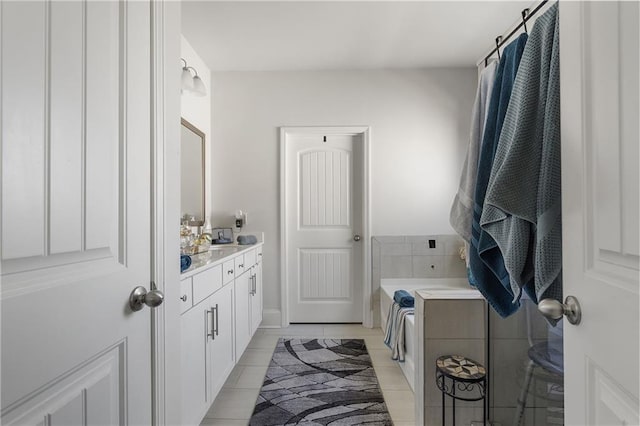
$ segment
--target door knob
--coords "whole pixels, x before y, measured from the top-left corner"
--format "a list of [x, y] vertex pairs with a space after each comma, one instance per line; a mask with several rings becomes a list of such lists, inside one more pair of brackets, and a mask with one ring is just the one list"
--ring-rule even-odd
[[357, 242], [359, 242], [361, 238], [360, 235], [356, 235], [358, 234], [354, 235], [353, 240]]
[[[138, 311], [142, 309], [144, 304], [152, 308], [156, 307], [163, 303], [164, 298], [164, 294], [160, 290], [154, 289], [148, 292], [143, 286], [137, 286], [130, 295], [129, 301], [129, 305], [132, 311]], [[155, 287], [153, 284], [151, 288]]]
[[567, 296], [564, 304], [554, 299], [544, 299], [539, 302], [538, 309], [546, 318], [557, 320], [561, 319], [564, 314], [570, 323], [577, 326], [581, 320], [581, 308], [577, 299], [573, 296]]

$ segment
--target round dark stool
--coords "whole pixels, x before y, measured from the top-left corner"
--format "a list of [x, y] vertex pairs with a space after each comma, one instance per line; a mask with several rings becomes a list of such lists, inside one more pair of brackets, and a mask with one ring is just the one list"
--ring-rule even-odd
[[452, 398], [453, 425], [455, 426], [455, 400], [470, 401], [483, 401], [483, 425], [486, 425], [486, 370], [481, 364], [471, 359], [457, 355], [445, 355], [440, 357], [436, 361], [436, 383], [442, 394], [442, 425], [445, 426], [445, 396], [448, 395]]

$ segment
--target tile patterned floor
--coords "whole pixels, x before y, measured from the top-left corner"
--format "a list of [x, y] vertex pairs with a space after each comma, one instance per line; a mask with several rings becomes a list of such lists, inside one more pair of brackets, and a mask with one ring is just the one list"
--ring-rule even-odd
[[259, 329], [249, 344], [247, 349], [230, 375], [221, 391], [206, 415], [201, 425], [215, 425], [224, 426], [247, 425], [253, 409], [266, 370], [279, 337], [301, 336], [308, 337], [340, 337], [361, 338], [365, 340], [389, 411], [395, 426], [414, 426], [414, 410], [413, 393], [396, 362], [389, 360], [390, 352], [383, 342], [384, 337], [381, 329], [370, 329], [351, 324], [328, 324], [326, 325], [294, 325], [281, 329]]

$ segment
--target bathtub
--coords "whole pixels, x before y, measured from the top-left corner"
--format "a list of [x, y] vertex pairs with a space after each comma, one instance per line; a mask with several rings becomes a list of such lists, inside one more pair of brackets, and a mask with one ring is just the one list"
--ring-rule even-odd
[[[415, 291], [427, 289], [435, 290], [452, 289], [468, 289], [470, 288], [467, 278], [410, 278], [400, 279], [396, 278], [394, 279], [381, 279], [381, 285], [380, 304], [381, 324], [383, 332], [386, 332], [386, 322], [390, 306], [392, 305], [394, 292], [402, 289], [407, 291], [415, 297]], [[405, 362], [398, 363], [412, 390], [414, 390], [415, 382], [415, 368], [414, 364], [415, 354], [415, 319], [413, 315], [407, 315], [405, 322]]]

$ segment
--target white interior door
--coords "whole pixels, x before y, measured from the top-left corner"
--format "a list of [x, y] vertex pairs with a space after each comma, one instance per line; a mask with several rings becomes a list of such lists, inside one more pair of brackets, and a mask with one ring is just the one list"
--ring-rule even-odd
[[151, 424], [150, 308], [134, 313], [128, 307], [129, 292], [138, 284], [150, 288], [150, 5], [144, 2], [85, 1], [81, 2], [1, 2], [2, 132], [2, 296], [2, 423], [9, 425]]
[[640, 425], [639, 408], [639, 241], [639, 133], [638, 129], [639, 105], [639, 37], [640, 11], [638, 2], [560, 2], [562, 143], [564, 294], [576, 296], [582, 308], [582, 322], [577, 326], [568, 324], [564, 325], [565, 385], [565, 425]]
[[305, 323], [355, 322], [360, 324], [363, 320], [362, 283], [362, 246], [365, 242], [355, 236], [362, 233], [362, 134], [337, 134], [323, 135], [315, 132], [292, 135], [286, 139], [286, 236], [286, 243], [289, 322]]

